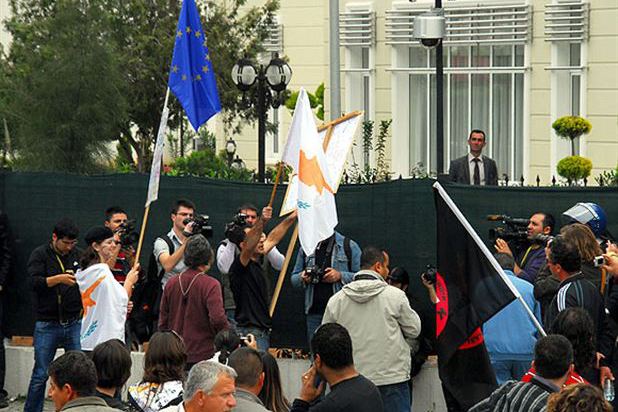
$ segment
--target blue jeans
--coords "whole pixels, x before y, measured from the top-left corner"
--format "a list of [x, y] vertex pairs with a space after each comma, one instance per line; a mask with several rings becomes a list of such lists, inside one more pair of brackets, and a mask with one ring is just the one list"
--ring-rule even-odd
[[309, 349], [311, 346], [311, 340], [315, 332], [322, 322], [323, 314], [306, 314], [307, 339]]
[[65, 351], [81, 349], [80, 342], [81, 320], [76, 320], [65, 325], [61, 324], [56, 321], [38, 321], [35, 323], [34, 336], [34, 350], [35, 360], [26, 401], [24, 408], [24, 412], [41, 412], [43, 409], [43, 405], [45, 397], [45, 387], [48, 375], [47, 372], [49, 365], [54, 358], [58, 348], [63, 347]]
[[385, 412], [411, 412], [411, 405], [410, 390], [408, 381], [401, 382], [401, 383], [377, 386], [377, 387], [380, 392]]
[[268, 330], [251, 326], [245, 327], [238, 326], [237, 331], [242, 335], [240, 336], [245, 336], [250, 333], [253, 334], [256, 339], [257, 345], [257, 349], [261, 351], [268, 351], [270, 344], [270, 331]]
[[523, 376], [531, 367], [532, 358], [529, 360], [522, 361], [514, 360], [492, 360], [491, 363], [497, 378], [498, 385], [502, 385], [509, 380], [514, 380], [519, 381]]

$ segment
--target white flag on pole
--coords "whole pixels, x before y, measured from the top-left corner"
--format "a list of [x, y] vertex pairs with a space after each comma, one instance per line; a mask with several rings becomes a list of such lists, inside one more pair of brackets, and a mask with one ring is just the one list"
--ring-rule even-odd
[[164, 144], [164, 138], [167, 126], [167, 122], [169, 114], [169, 110], [166, 103], [163, 111], [159, 127], [151, 168], [147, 198], [145, 206], [148, 207], [150, 204], [158, 199], [158, 194], [162, 160]]
[[305, 89], [301, 89], [299, 95], [282, 160], [294, 168], [299, 180], [297, 205], [298, 209], [299, 237], [302, 248], [307, 255], [312, 254], [319, 242], [331, 236], [338, 222], [334, 192], [332, 188], [334, 186], [328, 171], [328, 166], [321, 141], [318, 135], [317, 128]]

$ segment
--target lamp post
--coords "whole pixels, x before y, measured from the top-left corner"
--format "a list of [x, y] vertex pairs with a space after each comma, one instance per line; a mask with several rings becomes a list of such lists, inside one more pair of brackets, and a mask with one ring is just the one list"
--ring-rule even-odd
[[[243, 94], [243, 100], [255, 105], [258, 115], [258, 180], [264, 183], [265, 173], [265, 144], [267, 111], [269, 107], [278, 108], [282, 102], [283, 92], [290, 81], [292, 74], [290, 66], [275, 53], [273, 57], [265, 68], [261, 63], [257, 68], [252, 61], [246, 58], [240, 59], [234, 66], [232, 70], [232, 79], [234, 83]], [[255, 84], [256, 92], [252, 99], [248, 99], [246, 94]]]
[[230, 137], [227, 141], [226, 144], [225, 149], [227, 156], [227, 160], [228, 166], [231, 166], [233, 161], [234, 155], [236, 152], [237, 146], [235, 141]]
[[443, 40], [446, 34], [446, 24], [442, 7], [442, 0], [435, 0], [435, 7], [429, 12], [424, 13], [416, 17], [414, 21], [414, 38], [418, 39], [425, 48], [436, 48], [435, 58], [436, 76], [436, 128], [437, 173], [438, 177], [443, 174], [444, 168], [444, 143], [443, 98]]

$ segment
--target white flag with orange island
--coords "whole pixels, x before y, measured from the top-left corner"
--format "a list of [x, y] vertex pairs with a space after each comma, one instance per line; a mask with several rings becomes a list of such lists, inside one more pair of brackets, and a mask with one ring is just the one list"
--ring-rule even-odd
[[292, 167], [297, 175], [299, 180], [297, 202], [299, 233], [300, 243], [306, 255], [312, 254], [319, 242], [332, 236], [334, 229], [338, 223], [333, 182], [328, 170], [328, 166], [306, 91], [301, 87], [296, 105], [282, 160]]

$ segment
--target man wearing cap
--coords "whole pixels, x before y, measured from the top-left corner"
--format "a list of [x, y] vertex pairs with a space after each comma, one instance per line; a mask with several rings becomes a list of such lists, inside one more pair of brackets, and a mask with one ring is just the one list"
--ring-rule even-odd
[[41, 412], [43, 408], [48, 366], [53, 359], [58, 348], [62, 347], [66, 350], [80, 350], [80, 338], [82, 303], [80, 294], [74, 274], [78, 267], [79, 250], [75, 247], [79, 231], [77, 227], [70, 219], [64, 218], [56, 223], [52, 231], [51, 241], [38, 247], [31, 253], [27, 266], [36, 302], [36, 319], [34, 331], [34, 365], [24, 409], [25, 412]]

